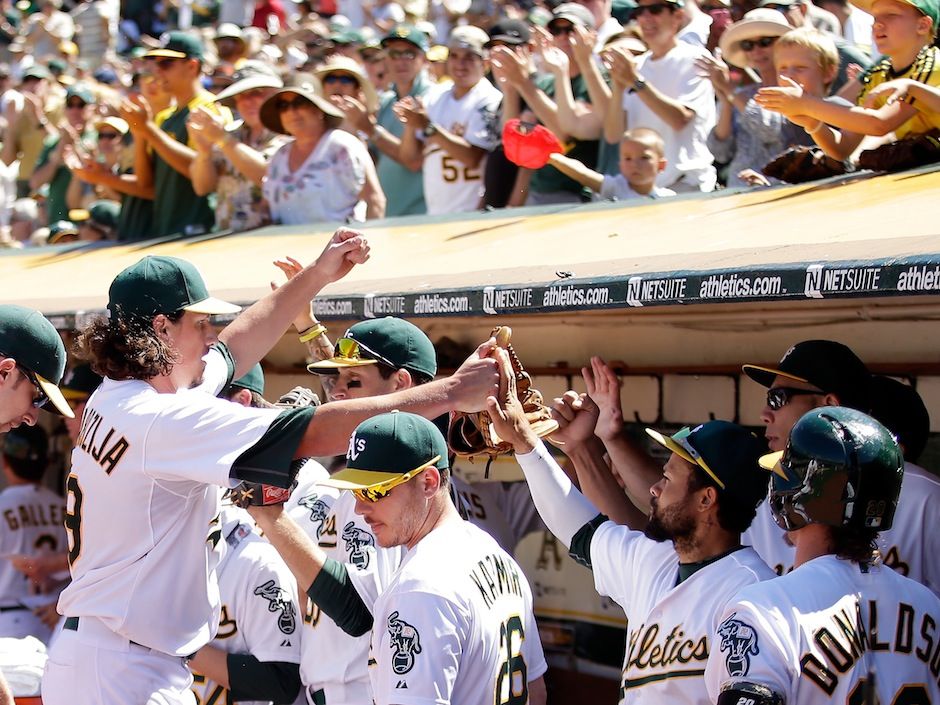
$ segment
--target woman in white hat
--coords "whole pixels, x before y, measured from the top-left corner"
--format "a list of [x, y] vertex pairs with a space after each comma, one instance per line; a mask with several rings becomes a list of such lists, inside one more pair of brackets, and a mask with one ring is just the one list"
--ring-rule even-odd
[[[777, 10], [759, 8], [746, 13], [743, 19], [733, 24], [723, 33], [719, 45], [722, 57], [704, 57], [697, 62], [702, 74], [712, 81], [719, 103], [719, 117], [706, 142], [717, 162], [729, 163], [727, 185], [733, 187], [764, 183], [763, 178], [752, 176], [749, 172], [759, 172], [763, 166], [789, 146], [807, 143], [804, 131], [791, 124], [782, 116], [763, 109], [752, 99], [761, 87], [778, 85], [773, 59], [774, 45], [777, 39], [791, 30], [785, 16]], [[748, 69], [759, 77], [760, 82], [735, 89], [729, 78], [729, 70], [728, 64]]]
[[[369, 115], [373, 115], [377, 112], [379, 103], [377, 92], [360, 64], [346, 56], [334, 55], [328, 61], [313, 72], [320, 81], [325, 95], [345, 113], [349, 110], [365, 111]], [[358, 132], [348, 118], [343, 121], [341, 128], [354, 134]]]

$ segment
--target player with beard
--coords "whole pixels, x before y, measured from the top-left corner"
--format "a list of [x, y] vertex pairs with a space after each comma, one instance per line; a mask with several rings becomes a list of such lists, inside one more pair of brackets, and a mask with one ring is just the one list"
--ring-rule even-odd
[[708, 703], [703, 677], [712, 637], [724, 606], [741, 588], [775, 576], [752, 549], [741, 545], [740, 534], [749, 524], [769, 488], [766, 478], [760, 478], [757, 463], [763, 445], [756, 436], [741, 426], [724, 421], [714, 421], [667, 436], [648, 428], [646, 432], [671, 452], [660, 480], [651, 487], [651, 514], [643, 532], [610, 522], [578, 491], [552, 457], [545, 445], [532, 433], [516, 398], [511, 378], [504, 371], [501, 399], [489, 398], [488, 407], [497, 434], [512, 444], [540, 515], [554, 535], [569, 548], [572, 558], [593, 570], [596, 590], [618, 602], [628, 617], [628, 637], [619, 702]]

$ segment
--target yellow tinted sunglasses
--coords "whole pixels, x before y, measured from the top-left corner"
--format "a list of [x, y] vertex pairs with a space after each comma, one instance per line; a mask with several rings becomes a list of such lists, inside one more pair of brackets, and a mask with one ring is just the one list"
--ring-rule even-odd
[[[392, 362], [385, 357], [377, 353], [355, 339], [349, 338], [340, 338], [336, 344], [336, 349], [339, 357], [357, 361], [364, 360], [372, 360], [386, 365], [394, 369], [399, 368], [396, 364]], [[361, 355], [365, 352], [365, 356]]]
[[428, 469], [441, 459], [440, 455], [433, 458], [427, 463], [400, 476], [375, 485], [363, 488], [351, 490], [355, 497], [361, 501], [365, 502], [374, 503], [387, 496], [394, 487], [404, 484], [422, 472]]

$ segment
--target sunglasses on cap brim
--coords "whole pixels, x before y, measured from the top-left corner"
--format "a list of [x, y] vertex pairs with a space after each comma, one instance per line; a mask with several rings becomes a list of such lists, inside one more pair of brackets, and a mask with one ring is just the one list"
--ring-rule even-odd
[[362, 488], [351, 490], [355, 497], [361, 501], [371, 503], [377, 502], [388, 495], [392, 489], [409, 481], [427, 469], [434, 468], [435, 464], [442, 458], [439, 454], [425, 464], [398, 477], [377, 484]]
[[[394, 369], [399, 368], [396, 364], [366, 346], [360, 342], [352, 338], [340, 338], [336, 343], [337, 357], [360, 363], [378, 362]], [[368, 357], [362, 357], [364, 352]]]

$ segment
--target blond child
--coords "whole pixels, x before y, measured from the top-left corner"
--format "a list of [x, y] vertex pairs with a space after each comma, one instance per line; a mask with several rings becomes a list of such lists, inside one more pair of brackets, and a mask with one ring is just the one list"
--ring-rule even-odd
[[[885, 135], [893, 132], [897, 139], [922, 134], [940, 126], [940, 111], [921, 111], [906, 101], [887, 102], [887, 97], [876, 97], [871, 107], [865, 107], [868, 95], [880, 85], [894, 79], [910, 79], [932, 86], [940, 86], [940, 50], [932, 46], [940, 13], [940, 2], [936, 0], [852, 0], [854, 4], [874, 15], [873, 35], [876, 47], [886, 57], [861, 76], [862, 90], [855, 106], [846, 106], [809, 93], [790, 79], [780, 79], [781, 86], [761, 89], [756, 99], [765, 108], [779, 112], [801, 125], [829, 155], [844, 160], [856, 149], [865, 135]], [[841, 135], [833, 128], [841, 128]]]
[[656, 178], [666, 168], [665, 149], [662, 137], [654, 130], [647, 128], [638, 128], [624, 132], [619, 145], [619, 175], [604, 175], [589, 168], [579, 161], [560, 154], [551, 155], [549, 163], [561, 172], [593, 191], [597, 200], [625, 200], [641, 198], [661, 198], [676, 195], [671, 189], [655, 186]]

